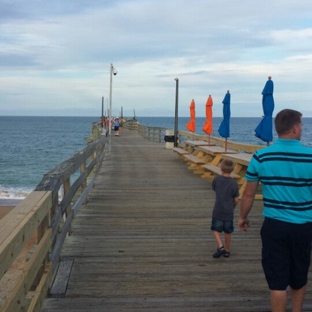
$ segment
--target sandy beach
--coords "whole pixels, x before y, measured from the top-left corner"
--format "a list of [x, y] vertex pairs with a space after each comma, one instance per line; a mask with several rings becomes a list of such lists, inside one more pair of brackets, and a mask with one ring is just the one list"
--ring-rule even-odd
[[15, 207], [16, 206], [0, 206], [0, 220]]
[[0, 201], [0, 220], [15, 207], [18, 203], [22, 201], [22, 199], [5, 199], [1, 198]]

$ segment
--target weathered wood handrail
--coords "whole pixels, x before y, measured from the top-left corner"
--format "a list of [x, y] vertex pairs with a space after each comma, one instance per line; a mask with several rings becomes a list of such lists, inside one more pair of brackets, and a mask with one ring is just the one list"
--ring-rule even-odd
[[[97, 135], [94, 130], [86, 148], [80, 151], [48, 172], [34, 190], [20, 203], [0, 221], [0, 312], [40, 311], [43, 301], [54, 278], [58, 268], [60, 251], [65, 238], [70, 232], [71, 222], [82, 204], [86, 202], [87, 194], [92, 186], [96, 174], [103, 160], [106, 137]], [[80, 171], [79, 177], [71, 184], [70, 178]], [[65, 194], [59, 203], [59, 193], [62, 188]]]
[[125, 120], [122, 125], [125, 129], [138, 131], [138, 121], [134, 119], [128, 119], [130, 118], [126, 119]]
[[165, 130], [166, 132], [167, 128], [160, 127], [156, 127], [146, 126], [138, 124], [138, 132], [140, 136], [149, 141], [161, 143], [164, 142]]
[[[138, 131], [139, 135], [148, 140], [154, 142], [163, 143], [165, 135], [167, 128], [146, 126], [138, 124]], [[231, 141], [227, 140], [227, 148], [242, 152], [250, 153], [254, 153], [255, 151], [265, 147], [264, 145], [245, 144], [243, 143]], [[178, 130], [178, 142], [179, 147], [185, 147], [185, 141], [190, 140], [203, 140], [208, 141], [207, 135], [201, 135], [194, 133], [194, 134], [190, 132], [186, 131]], [[216, 137], [210, 136], [210, 142], [213, 144], [224, 147], [225, 145], [225, 139], [220, 138]]]
[[[227, 140], [227, 147], [228, 149], [232, 149], [236, 151], [249, 153], [253, 153], [258, 150], [265, 147], [264, 145], [260, 145], [248, 144], [237, 142]], [[185, 143], [185, 141], [190, 140], [203, 140], [208, 141], [208, 139], [207, 135], [202, 135], [194, 134], [190, 132], [186, 131], [178, 131], [178, 139], [179, 145], [180, 147], [184, 147]], [[210, 143], [220, 146], [224, 147], [225, 145], [225, 139], [223, 138], [219, 138], [211, 136], [210, 137]]]

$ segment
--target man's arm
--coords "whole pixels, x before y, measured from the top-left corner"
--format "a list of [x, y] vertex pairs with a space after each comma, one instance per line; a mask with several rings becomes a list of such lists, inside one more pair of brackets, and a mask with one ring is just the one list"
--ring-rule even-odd
[[249, 224], [248, 215], [253, 205], [255, 195], [258, 185], [259, 182], [251, 182], [247, 181], [247, 184], [242, 197], [240, 207], [240, 216], [238, 224], [239, 229], [245, 231], [249, 228]]

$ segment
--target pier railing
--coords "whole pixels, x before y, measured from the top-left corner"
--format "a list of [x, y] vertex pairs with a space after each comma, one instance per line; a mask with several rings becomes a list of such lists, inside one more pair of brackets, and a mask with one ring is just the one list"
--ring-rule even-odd
[[[54, 168], [44, 175], [43, 179], [30, 194], [0, 221], [0, 312], [39, 311], [55, 276], [59, 263], [60, 253], [65, 237], [71, 233], [71, 223], [78, 210], [87, 200], [88, 193], [93, 184], [94, 179], [104, 157], [105, 137], [99, 135], [98, 128], [94, 124], [92, 134], [88, 140], [88, 146]], [[63, 192], [62, 198], [58, 195]]]
[[[178, 131], [178, 144], [180, 147], [184, 147], [185, 143], [185, 141], [190, 140], [199, 140], [208, 141], [213, 144], [223, 147], [225, 146], [225, 139], [206, 135], [193, 134], [193, 133], [186, 131]], [[253, 153], [258, 150], [264, 147], [264, 145], [248, 144], [227, 140], [227, 148], [238, 151], [243, 152], [249, 153]]]
[[[213, 144], [223, 147], [225, 146], [225, 139], [212, 136], [198, 134], [179, 130], [178, 133], [178, 147], [185, 147], [185, 141], [190, 140], [201, 140], [208, 141]], [[144, 125], [138, 124], [138, 132], [140, 136], [149, 141], [161, 143], [165, 142], [164, 138], [166, 134], [166, 130], [172, 130], [167, 128], [146, 126]], [[264, 147], [264, 145], [247, 144], [233, 141], [227, 140], [227, 148], [241, 152], [252, 153]]]
[[161, 143], [164, 142], [164, 138], [167, 128], [157, 127], [146, 126], [139, 124], [137, 130], [140, 136], [141, 136], [145, 139], [150, 141], [155, 142]]
[[128, 119], [130, 118], [126, 119], [123, 123], [122, 127], [124, 127], [126, 129], [138, 131], [138, 121], [134, 119]]

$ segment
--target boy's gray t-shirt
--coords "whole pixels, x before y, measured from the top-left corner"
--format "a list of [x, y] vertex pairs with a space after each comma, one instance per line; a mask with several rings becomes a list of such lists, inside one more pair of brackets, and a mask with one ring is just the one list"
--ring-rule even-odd
[[216, 192], [216, 197], [212, 217], [224, 221], [232, 221], [234, 217], [234, 198], [239, 196], [239, 191], [238, 184], [232, 177], [217, 176], [213, 181], [212, 185], [212, 189]]

